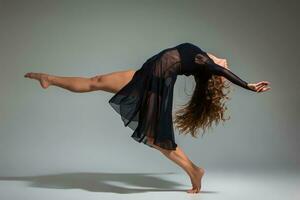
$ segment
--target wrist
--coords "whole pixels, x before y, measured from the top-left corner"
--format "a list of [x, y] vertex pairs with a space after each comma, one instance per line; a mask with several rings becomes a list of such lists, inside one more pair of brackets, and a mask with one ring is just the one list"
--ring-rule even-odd
[[247, 87], [251, 90], [255, 92], [257, 91], [252, 87], [251, 83], [247, 83]]

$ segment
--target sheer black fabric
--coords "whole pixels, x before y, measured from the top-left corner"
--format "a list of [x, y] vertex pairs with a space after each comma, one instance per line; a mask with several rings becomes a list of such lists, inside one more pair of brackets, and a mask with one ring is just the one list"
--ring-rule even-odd
[[207, 55], [207, 54], [198, 47], [190, 43], [183, 43], [173, 47], [167, 48], [154, 55], [144, 62], [141, 68], [136, 71], [131, 81], [116, 93], [109, 99], [109, 103], [115, 111], [119, 113], [124, 124], [134, 131], [131, 137], [138, 142], [142, 142], [152, 148], [154, 148], [147, 142], [147, 137], [154, 138], [153, 143], [158, 146], [165, 149], [175, 150], [177, 146], [175, 139], [174, 133], [172, 112], [173, 100], [173, 90], [178, 75], [183, 75], [187, 76], [204, 73], [219, 75], [223, 76], [232, 82], [244, 88], [249, 89], [246, 82], [241, 79], [230, 71], [214, 63]]
[[147, 136], [154, 139], [154, 144], [166, 149], [175, 149], [177, 145], [175, 142], [172, 120], [173, 89], [177, 76], [176, 76], [180, 69], [180, 56], [178, 51], [174, 48], [169, 48], [158, 53], [147, 60], [140, 69], [136, 71], [131, 81], [113, 96], [109, 101], [110, 105], [120, 114], [125, 126], [127, 126], [134, 130], [134, 131], [131, 137], [137, 141], [146, 144], [151, 147], [147, 141]]

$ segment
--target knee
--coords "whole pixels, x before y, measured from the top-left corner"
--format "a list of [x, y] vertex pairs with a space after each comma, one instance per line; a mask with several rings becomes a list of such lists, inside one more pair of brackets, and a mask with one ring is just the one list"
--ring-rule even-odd
[[147, 143], [152, 146], [156, 146], [154, 144], [154, 138], [152, 138], [148, 136], [146, 136], [147, 138]]
[[91, 90], [97, 90], [101, 89], [103, 84], [102, 85], [103, 79], [103, 75], [96, 75], [98, 76], [94, 76], [90, 78], [90, 86]]
[[154, 143], [154, 138], [148, 137], [147, 138], [147, 144], [148, 144], [152, 147], [160, 151], [163, 151], [163, 149], [159, 146], [155, 144]]

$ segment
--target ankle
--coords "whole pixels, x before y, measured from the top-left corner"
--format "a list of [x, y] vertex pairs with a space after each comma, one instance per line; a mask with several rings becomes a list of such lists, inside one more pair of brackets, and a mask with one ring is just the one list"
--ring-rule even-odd
[[196, 171], [200, 169], [200, 167], [196, 166], [198, 165], [192, 164], [192, 167], [193, 171]]
[[190, 166], [187, 170], [187, 174], [188, 172], [189, 176], [193, 177], [194, 176], [198, 173], [198, 169], [199, 170], [197, 166]]
[[53, 85], [54, 83], [55, 77], [51, 75], [48, 75], [47, 74], [46, 79], [49, 84], [49, 85]]
[[199, 166], [193, 166], [192, 174], [193, 172], [193, 174], [197, 174], [202, 173], [202, 175], [205, 171], [204, 168], [203, 168]]

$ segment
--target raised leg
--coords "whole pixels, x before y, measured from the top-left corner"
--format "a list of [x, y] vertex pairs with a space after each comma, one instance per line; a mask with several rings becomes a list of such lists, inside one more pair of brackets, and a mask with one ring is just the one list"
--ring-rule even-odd
[[189, 176], [192, 183], [192, 188], [187, 191], [189, 193], [199, 193], [201, 189], [201, 180], [205, 172], [203, 168], [196, 166], [188, 157], [178, 145], [176, 149], [177, 150], [170, 150], [164, 149], [154, 144], [153, 143], [153, 138], [149, 137], [148, 136], [147, 140], [149, 144], [162, 153], [168, 158], [180, 166]]
[[99, 90], [107, 91], [108, 92], [115, 93], [127, 84], [132, 78], [136, 70], [128, 70], [113, 72], [99, 75], [91, 77], [67, 77], [61, 76], [51, 75], [44, 73], [36, 73], [32, 72], [24, 74], [24, 77], [38, 80], [43, 88], [45, 89], [51, 86], [55, 86], [63, 88], [73, 92], [78, 92], [80, 93], [85, 92], [89, 92]]

